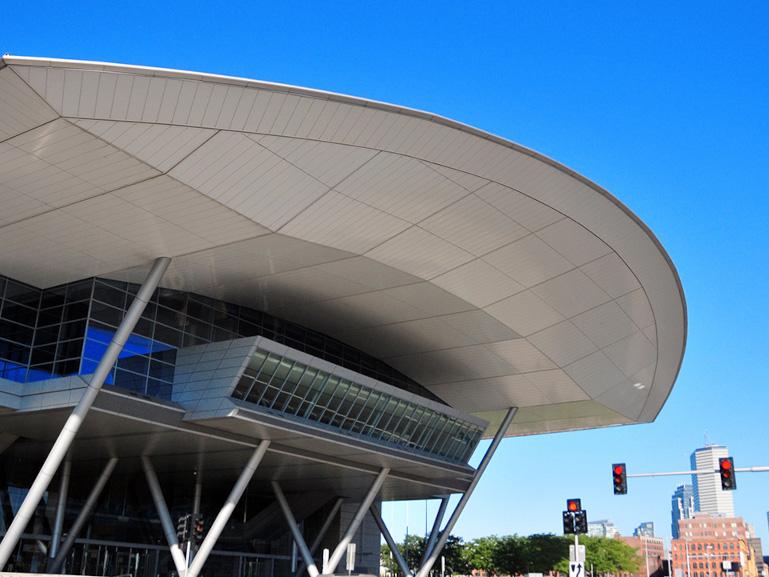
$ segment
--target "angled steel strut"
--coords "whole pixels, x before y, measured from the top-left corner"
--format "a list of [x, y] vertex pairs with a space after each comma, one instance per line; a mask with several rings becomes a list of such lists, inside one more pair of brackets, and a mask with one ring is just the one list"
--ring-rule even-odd
[[4, 567], [14, 550], [23, 532], [38, 506], [42, 497], [67, 453], [77, 433], [113, 366], [167, 268], [171, 259], [167, 257], [161, 257], [155, 260], [147, 277], [115, 333], [110, 344], [101, 359], [82, 396], [65, 423], [55, 442], [0, 544], [0, 571]]

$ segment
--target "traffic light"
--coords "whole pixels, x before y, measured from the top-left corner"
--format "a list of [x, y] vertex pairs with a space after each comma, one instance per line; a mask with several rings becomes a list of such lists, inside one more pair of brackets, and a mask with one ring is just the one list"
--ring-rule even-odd
[[612, 465], [613, 488], [614, 495], [627, 494], [627, 484], [626, 467], [625, 463], [616, 463]]
[[203, 541], [204, 537], [204, 530], [205, 526], [204, 521], [202, 515], [197, 515], [193, 521], [192, 532], [192, 537], [195, 543], [199, 545]]
[[736, 489], [736, 479], [734, 473], [734, 467], [733, 458], [729, 457], [719, 458], [719, 470], [722, 490], [732, 490]]
[[588, 525], [586, 511], [584, 510], [579, 510], [574, 513], [574, 532], [580, 534], [588, 534]]
[[569, 534], [575, 534], [574, 520], [574, 516], [572, 512], [567, 510], [568, 511], [563, 511], [563, 529], [564, 535]]
[[567, 502], [567, 510], [572, 513], [581, 510], [581, 500], [579, 499], [568, 499]]
[[176, 532], [177, 539], [179, 543], [185, 542], [189, 539], [191, 530], [191, 524], [192, 516], [189, 514], [178, 517]]

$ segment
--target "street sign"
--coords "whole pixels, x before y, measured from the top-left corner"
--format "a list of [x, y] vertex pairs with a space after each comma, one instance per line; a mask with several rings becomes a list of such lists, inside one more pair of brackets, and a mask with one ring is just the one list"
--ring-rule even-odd
[[585, 560], [585, 545], [578, 545], [575, 549], [575, 545], [569, 545], [569, 559], [571, 563], [582, 563], [584, 566]]
[[575, 562], [571, 562], [569, 565], [569, 577], [584, 577], [584, 567], [583, 563]]

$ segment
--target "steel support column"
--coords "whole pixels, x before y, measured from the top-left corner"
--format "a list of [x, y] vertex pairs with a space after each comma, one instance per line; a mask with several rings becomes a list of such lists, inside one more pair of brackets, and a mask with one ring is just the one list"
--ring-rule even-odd
[[65, 460], [63, 465], [57, 502], [56, 512], [51, 543], [49, 550], [49, 563], [56, 558], [61, 540], [63, 526], [63, 522], [66, 510], [66, 505], [71, 469], [71, 460], [69, 455]]
[[392, 554], [405, 577], [410, 577], [411, 573], [407, 562], [399, 550], [397, 544], [385, 524], [380, 514], [373, 505], [370, 508], [371, 515], [374, 519]]
[[185, 577], [186, 567], [186, 561], [185, 556], [179, 545], [176, 534], [176, 529], [173, 523], [156, 474], [151, 462], [147, 456], [142, 456], [142, 463], [150, 490], [166, 540], [169, 546], [171, 556], [178, 573], [181, 577]]
[[318, 577], [319, 573], [311, 553], [297, 524], [296, 520], [282, 491], [279, 485], [276, 481], [272, 481], [271, 485], [280, 506], [288, 524], [295, 544], [298, 548], [310, 577]]
[[240, 499], [270, 444], [270, 440], [263, 440], [256, 448], [240, 475], [225, 503], [212, 524], [187, 572], [185, 577], [197, 577], [226, 525], [235, 507]]
[[449, 536], [469, 499], [481, 478], [498, 446], [507, 431], [514, 416], [517, 411], [517, 407], [510, 407], [506, 413], [496, 434], [477, 468], [470, 484], [458, 503], [447, 523], [440, 535], [433, 549], [414, 577], [427, 577], [434, 564], [438, 558]]
[[416, 573], [415, 577], [426, 577], [437, 561], [445, 544], [458, 520], [474, 491], [489, 464], [512, 421], [519, 407], [510, 407], [499, 425], [499, 429], [491, 442], [475, 472], [473, 479], [454, 510], [439, 537], [437, 542], [425, 561]]
[[50, 567], [49, 573], [58, 573], [61, 569], [65, 559], [79, 534], [92, 512], [118, 461], [118, 459], [114, 457], [109, 460], [105, 466], [88, 496], [84, 505], [69, 531], [65, 540]]
[[420, 561], [420, 566], [424, 564], [426, 560], [436, 543], [440, 531], [440, 527], [442, 523], [449, 500], [449, 496], [443, 496], [441, 500], [431, 532], [427, 541], [423, 555]]
[[55, 442], [0, 544], [0, 571], [2, 570], [13, 552], [22, 534], [38, 506], [42, 497], [67, 453], [84, 419], [96, 398], [102, 386], [146, 306], [170, 262], [170, 258], [162, 257], [155, 260], [151, 270], [115, 333], [110, 344], [101, 359], [82, 396], [65, 423]]
[[[311, 555], [314, 557], [322, 541], [344, 502], [344, 498], [340, 497], [335, 502], [321, 527], [318, 532], [313, 542], [309, 547]], [[301, 575], [306, 566], [302, 561], [297, 570], [297, 575]]]
[[377, 495], [390, 470], [389, 468], [382, 468], [373, 483], [352, 520], [345, 534], [329, 558], [328, 565], [323, 568], [323, 574], [333, 574], [342, 558], [346, 554], [347, 545], [351, 542], [361, 523]]

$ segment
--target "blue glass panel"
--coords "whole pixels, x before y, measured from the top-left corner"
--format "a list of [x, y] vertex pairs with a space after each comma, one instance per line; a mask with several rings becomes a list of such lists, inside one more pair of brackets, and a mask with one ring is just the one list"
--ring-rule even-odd
[[[96, 341], [91, 338], [86, 338], [85, 345], [83, 351], [83, 357], [98, 362], [101, 358], [106, 350], [108, 345], [102, 342]], [[89, 333], [90, 335], [90, 328]]]

